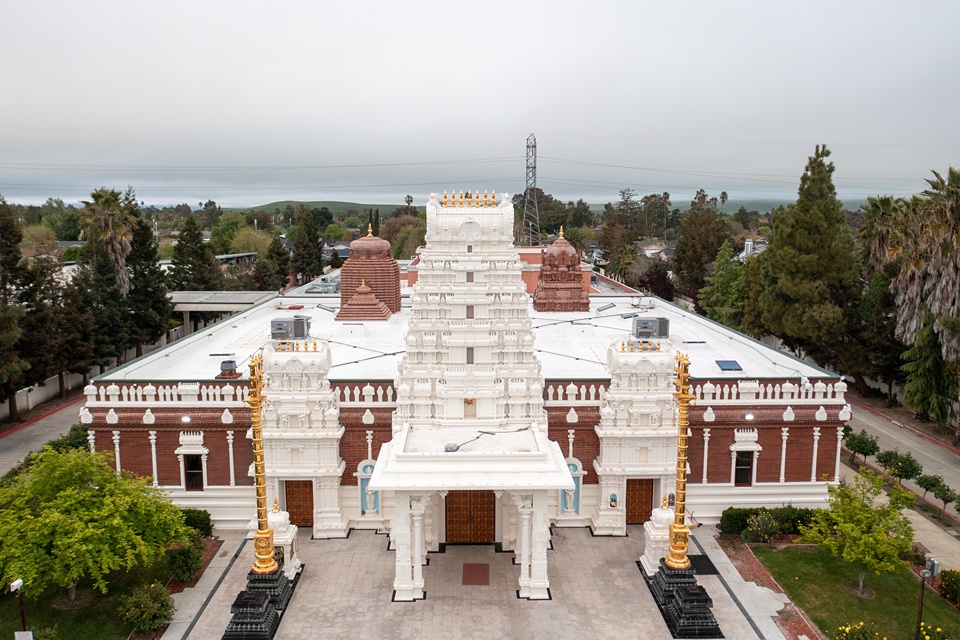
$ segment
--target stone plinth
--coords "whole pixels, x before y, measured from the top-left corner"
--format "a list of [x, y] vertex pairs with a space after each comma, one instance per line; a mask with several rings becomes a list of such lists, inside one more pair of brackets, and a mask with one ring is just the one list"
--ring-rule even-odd
[[658, 570], [660, 561], [667, 556], [669, 545], [669, 531], [670, 525], [675, 519], [674, 512], [667, 508], [657, 508], [652, 511], [651, 519], [644, 524], [645, 547], [643, 556], [639, 560], [646, 574], [652, 575]]
[[302, 564], [298, 554], [297, 533], [299, 528], [289, 522], [289, 512], [276, 510], [268, 513], [268, 527], [274, 531], [274, 545], [283, 549], [284, 567], [283, 572], [287, 579], [292, 581], [301, 569]]
[[660, 559], [658, 571], [651, 575], [644, 570], [644, 578], [674, 638], [724, 638], [717, 622], [711, 610], [712, 601], [703, 587], [697, 584], [695, 570], [691, 568], [675, 569], [667, 566], [664, 559]]
[[279, 615], [277, 610], [270, 605], [270, 596], [267, 592], [245, 590], [239, 594], [231, 607], [232, 617], [221, 640], [271, 640], [276, 632], [279, 622]]

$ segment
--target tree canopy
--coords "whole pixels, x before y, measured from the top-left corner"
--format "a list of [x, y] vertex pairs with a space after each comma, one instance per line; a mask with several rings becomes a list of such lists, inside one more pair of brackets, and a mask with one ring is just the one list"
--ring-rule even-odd
[[181, 511], [146, 479], [118, 473], [114, 467], [112, 453], [93, 454], [78, 449], [60, 453], [47, 448], [37, 456], [25, 471], [0, 487], [0, 538], [18, 542], [0, 546], [0, 573], [6, 582], [21, 578], [32, 593], [43, 591], [50, 583], [69, 589], [72, 597], [79, 580], [90, 579], [95, 588], [106, 593], [110, 572], [146, 564], [156, 559], [169, 544], [188, 536]]
[[802, 540], [820, 545], [831, 553], [854, 566], [858, 579], [858, 590], [862, 594], [866, 573], [888, 573], [906, 565], [899, 555], [910, 550], [914, 532], [909, 521], [900, 511], [912, 504], [913, 496], [898, 486], [893, 486], [885, 503], [877, 500], [883, 492], [883, 479], [862, 466], [852, 485], [842, 482], [837, 486], [829, 486], [829, 508], [816, 511], [809, 526], [801, 527]]

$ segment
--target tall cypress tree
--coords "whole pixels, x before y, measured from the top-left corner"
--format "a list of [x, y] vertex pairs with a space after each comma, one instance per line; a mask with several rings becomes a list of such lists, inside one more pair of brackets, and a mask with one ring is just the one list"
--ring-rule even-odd
[[19, 276], [19, 265], [21, 258], [20, 245], [22, 234], [11, 206], [0, 195], [0, 401], [9, 400], [9, 415], [12, 420], [17, 420], [16, 392], [20, 389], [23, 375], [30, 367], [29, 363], [21, 358], [16, 347], [22, 334], [20, 322], [24, 312], [22, 307], [14, 303], [14, 282]]
[[130, 253], [126, 262], [130, 272], [130, 289], [127, 297], [132, 316], [130, 338], [137, 349], [137, 356], [142, 355], [143, 344], [153, 343], [166, 332], [169, 318], [172, 312], [172, 305], [168, 297], [165, 277], [158, 263], [157, 244], [149, 224], [139, 217], [133, 227]]
[[93, 317], [93, 325], [89, 340], [92, 352], [91, 356], [92, 363], [100, 366], [102, 372], [114, 358], [121, 360], [128, 344], [131, 321], [131, 314], [125, 298], [121, 293], [116, 274], [116, 266], [99, 243], [91, 241], [84, 248], [83, 260], [74, 280], [80, 295], [81, 304], [90, 311]]
[[183, 291], [204, 291], [221, 290], [223, 286], [223, 277], [219, 263], [211, 247], [203, 241], [202, 233], [194, 218], [190, 217], [183, 222], [174, 250], [169, 278], [171, 289]]
[[291, 261], [292, 271], [300, 277], [300, 283], [306, 283], [322, 273], [321, 262], [322, 249], [319, 243], [319, 236], [312, 215], [305, 205], [300, 205], [297, 214], [299, 218], [297, 233], [294, 243], [294, 249]]
[[801, 350], [824, 366], [836, 366], [844, 372], [856, 375], [849, 355], [853, 340], [848, 336], [859, 312], [860, 288], [860, 261], [851, 230], [846, 224], [845, 215], [832, 181], [834, 165], [826, 160], [831, 154], [826, 147], [817, 146], [814, 156], [810, 157], [801, 178], [797, 202], [773, 217], [773, 238], [764, 255], [762, 276], [763, 290], [758, 299], [763, 326], [793, 350]]

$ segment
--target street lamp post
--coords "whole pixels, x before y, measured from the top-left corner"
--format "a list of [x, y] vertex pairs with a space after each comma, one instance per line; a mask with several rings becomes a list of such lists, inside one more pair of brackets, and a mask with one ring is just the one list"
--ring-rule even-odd
[[23, 600], [23, 593], [22, 588], [24, 583], [22, 579], [18, 579], [11, 583], [10, 588], [11, 592], [15, 592], [18, 593], [22, 632], [27, 630], [25, 619], [25, 612]]

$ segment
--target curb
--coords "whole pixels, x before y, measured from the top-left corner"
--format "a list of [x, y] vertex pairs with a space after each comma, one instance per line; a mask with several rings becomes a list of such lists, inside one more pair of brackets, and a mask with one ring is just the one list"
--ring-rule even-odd
[[901, 422], [875, 409], [850, 398], [846, 398], [848, 402], [875, 415], [882, 417], [898, 427], [909, 431], [915, 435], [950, 451], [956, 455], [960, 456], [960, 450]]
[[0, 434], [0, 439], [18, 431], [32, 424], [79, 402], [86, 399], [86, 396], [82, 395], [72, 401], [68, 402], [42, 414], [22, 423], [19, 425]]

